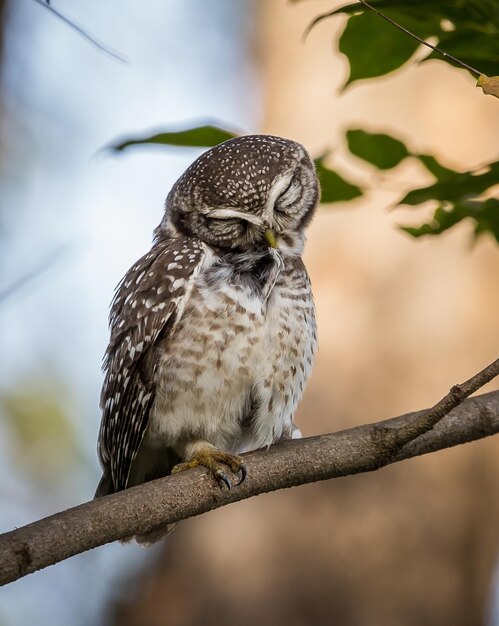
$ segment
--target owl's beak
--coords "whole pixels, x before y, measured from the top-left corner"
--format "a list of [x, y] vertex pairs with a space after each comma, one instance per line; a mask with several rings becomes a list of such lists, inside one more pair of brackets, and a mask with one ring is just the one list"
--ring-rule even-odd
[[274, 230], [267, 228], [265, 231], [264, 236], [268, 244], [271, 248], [277, 248], [277, 239]]

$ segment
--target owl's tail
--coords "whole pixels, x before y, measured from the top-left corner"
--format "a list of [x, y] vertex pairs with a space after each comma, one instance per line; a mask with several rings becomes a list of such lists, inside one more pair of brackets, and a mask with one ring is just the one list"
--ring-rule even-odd
[[164, 538], [172, 532], [177, 526], [180, 522], [175, 522], [171, 524], [166, 524], [158, 527], [147, 533], [136, 535], [126, 540], [123, 540], [122, 543], [128, 543], [132, 538], [140, 545], [144, 547], [148, 547]]
[[96, 490], [94, 495], [94, 499], [102, 497], [110, 494], [115, 493], [114, 485], [112, 479], [110, 471], [107, 468], [103, 473], [103, 474], [99, 482]]
[[[181, 460], [169, 449], [153, 449], [143, 444], [140, 449], [131, 469], [127, 487], [131, 487], [154, 479], [164, 477], [171, 473], [171, 469]], [[139, 535], [131, 536], [121, 540], [120, 543], [129, 543], [134, 538], [139, 545], [146, 546], [152, 545], [166, 536], [178, 525], [176, 523], [162, 525], [146, 533]], [[116, 492], [112, 478], [110, 468], [105, 468], [96, 490], [94, 498], [99, 498]]]

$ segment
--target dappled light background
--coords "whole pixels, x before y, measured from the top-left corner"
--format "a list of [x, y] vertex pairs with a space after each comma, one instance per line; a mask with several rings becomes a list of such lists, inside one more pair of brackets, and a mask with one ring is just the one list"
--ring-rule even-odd
[[[71, 17], [130, 60], [122, 65], [101, 54], [32, 0], [14, 0], [8, 6], [2, 66], [0, 251], [2, 292], [13, 284], [16, 288], [0, 301], [1, 331], [0, 390], [0, 526], [5, 530], [91, 498], [98, 476], [95, 443], [99, 421], [100, 361], [107, 342], [107, 309], [115, 285], [132, 262], [148, 248], [169, 187], [198, 152], [140, 147], [118, 157], [99, 150], [116, 137], [216, 118], [238, 131], [276, 133], [303, 142], [315, 157], [329, 151], [328, 163], [370, 192], [363, 199], [321, 207], [310, 231], [306, 257], [316, 297], [320, 346], [316, 367], [297, 419], [305, 436], [393, 416], [433, 404], [454, 383], [464, 380], [497, 356], [499, 305], [497, 248], [488, 236], [474, 243], [465, 222], [441, 237], [414, 240], [397, 229], [397, 224], [418, 224], [429, 216], [425, 209], [387, 210], [409, 188], [432, 180], [411, 158], [382, 175], [346, 153], [343, 134], [348, 127], [395, 134], [416, 152], [432, 153], [454, 169], [471, 169], [497, 158], [498, 101], [482, 95], [468, 75], [435, 60], [339, 91], [347, 76], [347, 62], [335, 48], [345, 17], [322, 22], [303, 43], [304, 27], [326, 7], [318, 0], [290, 3], [281, 0], [233, 3], [229, 0], [148, 2], [108, 0], [104, 3], [70, 3]], [[497, 437], [401, 464], [374, 473], [262, 496], [182, 523], [166, 543], [145, 552], [133, 545], [104, 547], [28, 577], [0, 591], [0, 624], [63, 623], [139, 625], [252, 624], [379, 626], [499, 625], [497, 583], [493, 583], [499, 536], [499, 446]]]

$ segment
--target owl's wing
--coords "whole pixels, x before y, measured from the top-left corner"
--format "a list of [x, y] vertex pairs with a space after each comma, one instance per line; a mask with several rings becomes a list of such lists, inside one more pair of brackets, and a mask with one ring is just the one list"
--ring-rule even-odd
[[102, 418], [98, 446], [99, 457], [104, 470], [104, 476], [97, 490], [96, 496], [126, 488], [131, 466], [141, 444], [148, 422], [149, 412], [155, 396], [155, 376], [158, 358], [153, 347], [159, 336], [166, 337], [180, 317], [191, 292], [194, 279], [200, 268], [206, 253], [204, 245], [195, 238], [180, 237], [156, 242], [149, 253], [143, 256], [128, 272], [118, 286], [111, 306], [110, 321], [111, 339], [104, 358], [105, 377], [101, 397]]

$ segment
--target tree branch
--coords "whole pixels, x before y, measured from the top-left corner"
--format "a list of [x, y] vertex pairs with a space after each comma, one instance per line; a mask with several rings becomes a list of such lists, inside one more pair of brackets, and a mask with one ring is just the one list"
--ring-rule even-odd
[[453, 387], [449, 394], [431, 409], [408, 414], [385, 421], [353, 428], [335, 433], [298, 440], [291, 440], [245, 455], [248, 477], [244, 483], [231, 491], [221, 489], [204, 470], [198, 469], [157, 480], [69, 509], [0, 536], [0, 584], [6, 584], [33, 572], [98, 546], [137, 534], [144, 534], [160, 526], [198, 515], [219, 507], [263, 493], [308, 483], [375, 470], [391, 463], [485, 437], [499, 432], [499, 391], [462, 401], [469, 395], [499, 374], [499, 359], [466, 382]]

